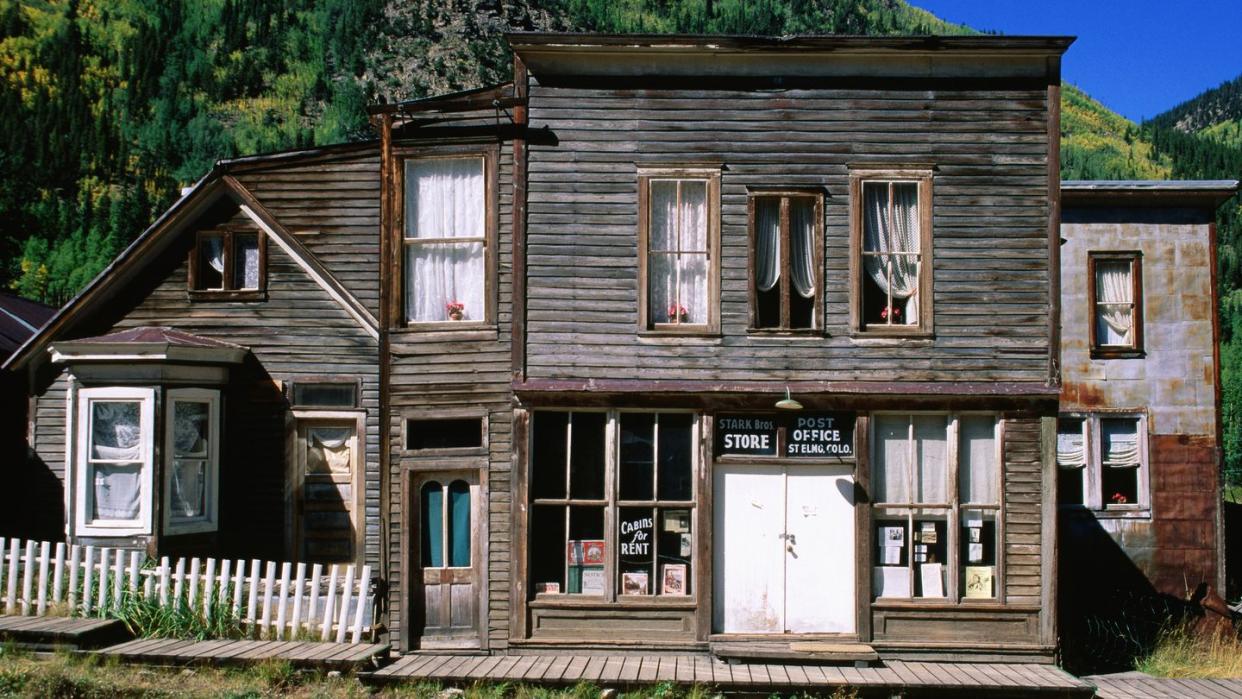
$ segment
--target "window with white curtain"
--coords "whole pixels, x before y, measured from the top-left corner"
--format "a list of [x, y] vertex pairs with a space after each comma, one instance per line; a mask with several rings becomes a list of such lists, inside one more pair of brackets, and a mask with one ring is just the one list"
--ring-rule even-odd
[[202, 389], [169, 389], [166, 394], [164, 430], [165, 434], [164, 513], [166, 533], [175, 534], [216, 530], [217, 524], [217, 495], [218, 489], [220, 404], [219, 391]]
[[1138, 252], [1113, 253], [1089, 253], [1089, 281], [1091, 288], [1091, 346], [1094, 353], [1106, 356], [1111, 353], [1130, 353], [1142, 349], [1141, 258]]
[[817, 328], [820, 294], [819, 269], [822, 265], [822, 197], [814, 193], [773, 193], [752, 195], [750, 200], [751, 250], [751, 324], [753, 329], [810, 330]]
[[1063, 414], [1058, 421], [1057, 457], [1058, 471], [1058, 501], [1061, 505], [1107, 511], [1140, 511], [1149, 508], [1146, 427], [1143, 415], [1107, 413]]
[[264, 263], [265, 247], [262, 237], [257, 231], [227, 228], [200, 231], [191, 261], [190, 287], [192, 291], [234, 296], [261, 291], [264, 283]]
[[852, 303], [852, 322], [857, 330], [904, 332], [931, 330], [930, 200], [931, 172], [876, 172], [854, 175], [852, 179], [852, 243], [856, 278]]
[[462, 157], [413, 158], [405, 160], [403, 245], [404, 271], [404, 315], [406, 323], [487, 322], [487, 164], [482, 154]]
[[872, 416], [872, 489], [875, 524], [873, 563], [873, 595], [878, 598], [909, 598], [957, 600], [996, 599], [999, 582], [1001, 486], [999, 420], [991, 414], [877, 414]]
[[75, 521], [80, 532], [101, 535], [129, 535], [150, 533], [153, 472], [154, 388], [80, 388], [77, 398], [76, 431]]
[[642, 312], [643, 326], [648, 330], [713, 330], [718, 324], [716, 293], [718, 275], [717, 234], [719, 171], [707, 173], [682, 172], [646, 173], [639, 177], [646, 205], [641, 217], [641, 233], [644, 257], [645, 301]]

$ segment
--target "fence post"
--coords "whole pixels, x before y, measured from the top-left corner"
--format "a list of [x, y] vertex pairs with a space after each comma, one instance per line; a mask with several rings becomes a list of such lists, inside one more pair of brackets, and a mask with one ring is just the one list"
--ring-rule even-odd
[[135, 550], [130, 552], [129, 567], [130, 571], [129, 590], [132, 595], [136, 596], [138, 587], [138, 580], [140, 568], [140, 556], [142, 556], [139, 551]]
[[221, 560], [220, 565], [221, 567], [218, 582], [218, 589], [216, 595], [216, 604], [217, 608], [226, 610], [230, 608], [228, 589], [231, 569], [230, 567], [231, 561], [226, 558]]
[[121, 606], [123, 585], [124, 585], [124, 550], [117, 548], [114, 553], [114, 569], [112, 609], [119, 611]]
[[322, 622], [321, 641], [327, 641], [330, 639], [330, 635], [335, 614], [334, 603], [338, 564], [332, 564], [331, 569], [330, 576]]
[[252, 559], [250, 567], [250, 585], [247, 608], [247, 614], [246, 619], [251, 626], [252, 630], [258, 628], [257, 607], [257, 600], [261, 571], [260, 572], [261, 562], [257, 559]]
[[296, 571], [290, 636], [291, 640], [297, 640], [302, 627], [301, 620], [301, 616], [303, 611], [304, 585], [306, 566], [304, 562], [298, 562]]
[[69, 548], [69, 579], [67, 595], [68, 604], [70, 612], [70, 616], [76, 616], [78, 599], [77, 588], [81, 550], [79, 545], [75, 544]]
[[94, 545], [87, 545], [85, 549], [85, 559], [83, 571], [84, 575], [83, 594], [83, 616], [86, 617], [90, 616], [91, 608], [91, 591], [93, 587], [94, 565]]
[[107, 583], [108, 573], [108, 565], [111, 549], [107, 547], [100, 547], [99, 570], [99, 574], [95, 606], [96, 612], [98, 616], [102, 616], [106, 613], [108, 587]]
[[369, 595], [371, 567], [368, 565], [363, 565], [360, 578], [358, 582], [359, 586], [351, 642], [355, 644], [360, 642], [365, 607], [369, 605]]
[[202, 600], [203, 613], [205, 618], [210, 617], [213, 594], [215, 590], [215, 574], [216, 560], [209, 557], [206, 561]]
[[350, 564], [346, 570], [346, 576], [342, 591], [341, 609], [336, 638], [336, 643], [343, 643], [348, 626], [348, 616], [349, 606], [353, 590], [355, 570], [355, 564]]
[[173, 580], [174, 580], [173, 595], [173, 605], [179, 608], [182, 603], [182, 598], [185, 570], [185, 558], [179, 557], [176, 564]]
[[56, 544], [53, 575], [53, 583], [51, 599], [53, 604], [59, 604], [63, 597], [62, 592], [64, 580], [64, 570], [66, 547], [65, 542], [59, 542]]
[[245, 577], [245, 561], [242, 559], [238, 559], [235, 575], [233, 595], [233, 614], [240, 619], [241, 615], [241, 604], [243, 592], [243, 585]]
[[266, 565], [266, 571], [264, 582], [262, 617], [260, 627], [260, 633], [261, 637], [267, 634], [271, 618], [272, 594], [275, 583], [275, 563], [269, 560]]
[[19, 563], [20, 539], [15, 538], [10, 541], [8, 561], [7, 592], [7, 596], [5, 608], [5, 613], [11, 615], [17, 613], [17, 582]]
[[169, 601], [169, 590], [170, 564], [168, 556], [163, 556], [161, 560], [159, 568], [159, 598], [161, 606], [167, 606]]
[[312, 567], [310, 600], [307, 615], [307, 621], [306, 625], [308, 635], [314, 634], [316, 614], [318, 611], [318, 604], [320, 596], [320, 586], [322, 582], [322, 564], [315, 563]]
[[33, 579], [35, 551], [35, 542], [29, 539], [26, 544], [22, 585], [21, 608], [21, 615], [27, 615], [30, 613]]
[[196, 608], [199, 583], [200, 568], [201, 564], [198, 557], [193, 557], [190, 562], [189, 585], [187, 605], [190, 610], [194, 610]]
[[37, 597], [36, 616], [45, 616], [47, 609], [48, 592], [47, 588], [51, 548], [50, 542], [45, 541], [40, 543], [39, 570], [37, 589]]
[[287, 607], [291, 567], [290, 562], [283, 562], [281, 568], [280, 589], [277, 608], [277, 619], [276, 636], [277, 640], [283, 640], [287, 618]]

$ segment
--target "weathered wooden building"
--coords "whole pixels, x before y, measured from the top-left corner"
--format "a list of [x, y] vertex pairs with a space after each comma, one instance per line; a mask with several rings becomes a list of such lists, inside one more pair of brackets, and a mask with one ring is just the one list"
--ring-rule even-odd
[[29, 385], [30, 515], [50, 535], [147, 547], [158, 554], [194, 551], [368, 562], [381, 571], [388, 633], [402, 650], [711, 652], [719, 656], [838, 660], [961, 656], [1050, 661], [1056, 649], [1058, 429], [1079, 408], [1062, 406], [1061, 276], [1087, 273], [1063, 259], [1059, 156], [1060, 56], [1071, 40], [1057, 37], [823, 37], [784, 39], [513, 34], [513, 83], [375, 108], [378, 142], [222, 162], [5, 365]]
[[1238, 192], [1238, 181], [1126, 182], [1062, 182], [1061, 268], [1063, 381], [1058, 432], [1058, 496], [1061, 512], [1060, 549], [1063, 617], [1069, 621], [1153, 607], [1155, 599], [1190, 600], [1204, 584], [1225, 595], [1225, 568], [1220, 471], [1222, 438], [1215, 216], [1218, 206]]

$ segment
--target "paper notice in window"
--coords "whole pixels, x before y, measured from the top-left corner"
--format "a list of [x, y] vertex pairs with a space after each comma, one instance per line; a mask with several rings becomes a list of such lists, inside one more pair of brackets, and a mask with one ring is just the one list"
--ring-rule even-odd
[[873, 586], [877, 597], [910, 597], [910, 570], [906, 567], [877, 566], [873, 570]]
[[983, 547], [981, 543], [970, 543], [968, 546], [968, 560], [971, 564], [983, 561]]
[[922, 588], [922, 597], [934, 597], [941, 598], [945, 596], [943, 582], [943, 565], [939, 563], [925, 563], [919, 566], [920, 572], [920, 580]]
[[901, 559], [901, 546], [885, 546], [883, 549], [883, 565], [887, 566], [900, 565]]

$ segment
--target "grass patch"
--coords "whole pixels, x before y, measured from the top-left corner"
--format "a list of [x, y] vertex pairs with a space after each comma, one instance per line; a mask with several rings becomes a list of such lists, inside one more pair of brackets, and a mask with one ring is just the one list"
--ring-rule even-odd
[[1160, 634], [1153, 651], [1136, 662], [1136, 669], [1154, 676], [1172, 678], [1195, 679], [1217, 679], [1242, 677], [1242, 641], [1235, 635], [1214, 634], [1196, 635], [1188, 625], [1177, 625], [1169, 628]]

